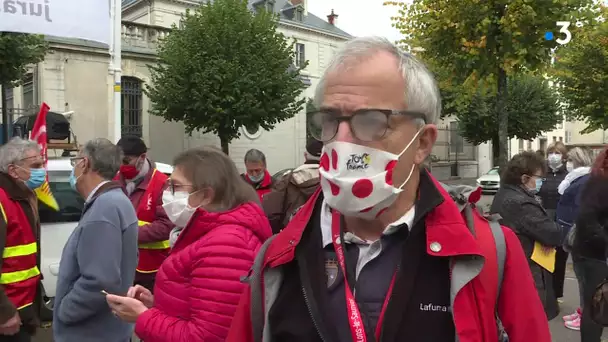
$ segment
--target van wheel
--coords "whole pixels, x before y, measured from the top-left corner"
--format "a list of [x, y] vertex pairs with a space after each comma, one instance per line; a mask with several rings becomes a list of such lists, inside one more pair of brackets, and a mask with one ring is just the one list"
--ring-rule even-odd
[[54, 297], [52, 298], [47, 297], [44, 292], [44, 289], [42, 289], [41, 298], [40, 297], [41, 302], [40, 311], [40, 318], [41, 322], [52, 322], [53, 318]]

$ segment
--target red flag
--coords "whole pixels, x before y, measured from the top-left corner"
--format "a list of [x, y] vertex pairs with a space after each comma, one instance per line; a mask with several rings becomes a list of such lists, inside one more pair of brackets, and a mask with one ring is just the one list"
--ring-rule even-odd
[[[40, 110], [38, 114], [30, 135], [30, 139], [37, 141], [38, 145], [39, 145], [44, 162], [45, 170], [47, 166], [48, 157], [47, 152], [47, 135], [46, 118], [50, 108], [46, 103], [42, 103]], [[46, 180], [44, 184], [35, 190], [36, 193], [39, 200], [51, 208], [57, 211], [59, 210], [59, 206], [51, 192], [48, 180], [48, 174], [47, 172]]]

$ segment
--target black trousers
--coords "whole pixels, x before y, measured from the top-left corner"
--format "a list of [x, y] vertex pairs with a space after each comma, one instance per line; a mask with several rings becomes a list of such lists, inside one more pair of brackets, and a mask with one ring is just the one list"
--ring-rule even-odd
[[0, 335], [0, 342], [31, 342], [32, 339], [30, 334], [22, 329], [17, 334], [13, 335]]
[[556, 298], [562, 298], [564, 294], [564, 285], [566, 266], [569, 254], [569, 253], [565, 252], [559, 245], [556, 249], [555, 264], [555, 268], [553, 274], [553, 285]]
[[581, 342], [600, 342], [603, 331], [603, 327], [597, 324], [591, 319], [588, 308], [595, 292], [596, 287], [608, 276], [608, 267], [605, 260], [600, 260], [588, 258], [581, 258], [578, 264], [577, 270], [581, 272], [580, 279], [583, 286], [583, 293], [584, 305], [582, 317], [580, 333], [581, 337]]

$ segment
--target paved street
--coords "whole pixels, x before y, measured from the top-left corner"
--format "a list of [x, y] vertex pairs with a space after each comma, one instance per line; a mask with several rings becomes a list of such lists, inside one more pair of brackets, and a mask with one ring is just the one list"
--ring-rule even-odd
[[[574, 311], [578, 304], [578, 290], [577, 283], [570, 264], [566, 276], [567, 278], [565, 284], [565, 301], [561, 306], [561, 312], [559, 316], [550, 322], [551, 330], [553, 338], [553, 342], [579, 342], [580, 340], [578, 332], [569, 330], [565, 328], [561, 317]], [[50, 328], [42, 331], [40, 333], [34, 340], [34, 342], [52, 342]], [[478, 204], [478, 205], [487, 210], [491, 204], [492, 196], [484, 195]], [[604, 336], [605, 342], [608, 342], [608, 332], [604, 332]]]

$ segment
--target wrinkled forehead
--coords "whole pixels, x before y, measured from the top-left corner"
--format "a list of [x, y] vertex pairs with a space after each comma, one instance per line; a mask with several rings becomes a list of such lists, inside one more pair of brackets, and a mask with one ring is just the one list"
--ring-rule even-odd
[[387, 52], [380, 51], [368, 56], [355, 58], [346, 58], [343, 62], [327, 72], [318, 94], [322, 97], [321, 107], [336, 109], [345, 112], [351, 112], [361, 108], [382, 108], [400, 110], [406, 109], [405, 87], [406, 83], [400, 70], [397, 57]]

